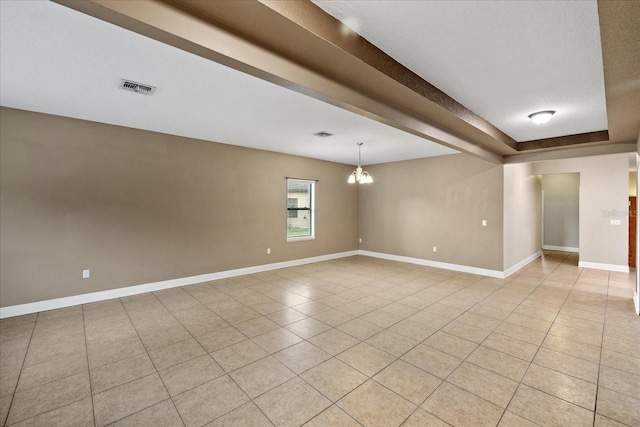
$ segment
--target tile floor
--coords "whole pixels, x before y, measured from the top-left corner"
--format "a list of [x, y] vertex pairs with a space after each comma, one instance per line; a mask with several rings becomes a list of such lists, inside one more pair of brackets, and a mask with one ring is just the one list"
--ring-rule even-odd
[[633, 313], [633, 275], [577, 268], [577, 256], [551, 251], [507, 280], [502, 280], [365, 257], [355, 257], [256, 274], [3, 320], [0, 324], [0, 424], [10, 426], [257, 426], [537, 426], [640, 426], [640, 318]]

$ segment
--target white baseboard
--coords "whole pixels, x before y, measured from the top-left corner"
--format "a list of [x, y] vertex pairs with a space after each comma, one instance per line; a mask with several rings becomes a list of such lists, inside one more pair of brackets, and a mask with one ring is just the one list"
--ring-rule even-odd
[[635, 292], [634, 293], [634, 302], [636, 314], [640, 315], [640, 296], [637, 291]]
[[545, 250], [550, 250], [568, 252], [579, 253], [579, 248], [575, 247], [554, 246], [552, 245], [542, 245], [542, 249]]
[[500, 271], [455, 264], [422, 259], [375, 252], [360, 250], [359, 253], [360, 255], [408, 263], [421, 265], [474, 274], [497, 278], [504, 278], [504, 272]]
[[625, 265], [620, 265], [608, 264], [588, 262], [579, 261], [578, 267], [587, 268], [603, 270], [607, 270], [619, 272], [630, 272], [629, 267]]
[[359, 250], [350, 251], [294, 260], [244, 268], [162, 281], [78, 295], [5, 307], [0, 307], [0, 319], [23, 315], [94, 302], [140, 294], [215, 280], [262, 272], [341, 258], [359, 255]]
[[528, 264], [532, 262], [542, 256], [542, 251], [539, 251], [528, 257], [514, 265], [510, 267], [503, 272], [504, 276], [504, 278], [508, 277]]

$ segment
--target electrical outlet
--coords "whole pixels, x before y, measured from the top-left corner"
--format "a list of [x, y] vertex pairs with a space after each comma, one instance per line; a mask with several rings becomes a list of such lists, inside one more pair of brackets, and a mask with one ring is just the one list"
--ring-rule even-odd
[[271, 254], [271, 248], [267, 248], [267, 252], [266, 250], [267, 254]]
[[482, 220], [482, 226], [486, 227], [487, 225], [487, 220]]
[[433, 252], [437, 252], [437, 247], [435, 246], [433, 246]]
[[359, 238], [359, 243], [362, 243], [363, 241], [363, 239], [361, 238]]
[[89, 278], [90, 276], [90, 270], [86, 269], [88, 270], [83, 270], [82, 273], [82, 278]]
[[617, 219], [611, 219], [610, 221], [610, 225], [621, 225], [621, 220]]

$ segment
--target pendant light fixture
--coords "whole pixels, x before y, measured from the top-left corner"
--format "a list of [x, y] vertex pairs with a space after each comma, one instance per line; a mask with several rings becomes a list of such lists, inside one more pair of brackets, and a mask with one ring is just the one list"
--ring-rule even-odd
[[355, 171], [354, 170], [348, 179], [348, 183], [352, 184], [356, 182], [360, 184], [372, 183], [373, 179], [368, 172], [362, 170], [361, 163], [361, 146], [364, 144], [361, 142], [357, 143], [358, 147], [359, 156], [358, 165]]

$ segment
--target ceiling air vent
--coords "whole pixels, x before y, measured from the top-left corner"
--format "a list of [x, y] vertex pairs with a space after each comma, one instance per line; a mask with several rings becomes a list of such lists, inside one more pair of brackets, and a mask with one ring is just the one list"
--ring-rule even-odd
[[317, 137], [323, 138], [327, 138], [328, 137], [333, 136], [333, 134], [325, 131], [320, 131], [313, 134], [313, 135]]
[[121, 80], [120, 88], [130, 91], [146, 95], [151, 95], [156, 91], [156, 87], [149, 85], [139, 83], [123, 79]]

